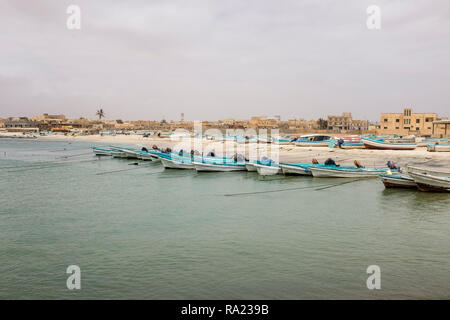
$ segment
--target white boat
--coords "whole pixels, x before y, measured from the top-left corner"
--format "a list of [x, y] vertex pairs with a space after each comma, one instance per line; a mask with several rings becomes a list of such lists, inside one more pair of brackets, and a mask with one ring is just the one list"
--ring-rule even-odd
[[331, 136], [327, 135], [317, 134], [312, 134], [310, 135], [306, 135], [302, 136], [294, 141], [293, 143], [297, 146], [308, 147], [328, 147], [328, 146], [332, 140]]
[[342, 178], [361, 178], [378, 177], [379, 175], [387, 172], [388, 168], [375, 169], [369, 168], [346, 167], [328, 166], [312, 166], [308, 168], [311, 172], [314, 177]]
[[94, 154], [98, 156], [111, 156], [115, 153], [119, 152], [119, 151], [111, 149], [102, 148], [98, 147], [92, 147]]
[[390, 174], [386, 173], [388, 174], [382, 174], [379, 176], [381, 180], [386, 188], [417, 188], [417, 185], [412, 177], [408, 175], [404, 174]]
[[310, 176], [312, 175], [310, 170], [308, 169], [308, 165], [288, 164], [280, 164], [280, 167], [283, 173], [284, 174], [303, 175]]
[[192, 162], [188, 162], [188, 161], [185, 162], [172, 159], [164, 158], [160, 158], [161, 162], [164, 167], [164, 168], [173, 169], [187, 169], [194, 170], [195, 168]]
[[385, 139], [381, 139], [373, 140], [375, 139], [361, 138], [362, 142], [363, 142], [365, 147], [369, 149], [373, 149], [392, 150], [412, 150], [416, 149], [417, 145], [416, 143], [411, 143], [391, 142], [387, 142], [383, 140]]
[[432, 152], [450, 152], [450, 144], [428, 144], [427, 147], [427, 151]]
[[198, 172], [222, 172], [241, 171], [245, 171], [247, 170], [245, 164], [240, 164], [216, 163], [198, 162], [194, 161], [193, 164]]
[[252, 172], [256, 172], [257, 170], [255, 166], [254, 167], [254, 163], [250, 162], [247, 162], [245, 165], [245, 166], [247, 170], [247, 171]]
[[158, 156], [156, 152], [155, 153], [149, 152], [143, 152], [137, 157], [142, 160], [149, 161], [157, 162], [161, 161], [160, 157]]
[[419, 173], [410, 173], [410, 175], [414, 180], [417, 186], [420, 191], [431, 191], [446, 192], [450, 192], [450, 176], [445, 177], [441, 176], [436, 176], [424, 173]]
[[417, 173], [421, 174], [425, 174], [435, 176], [439, 176], [446, 177], [450, 176], [450, 169], [442, 168], [437, 169], [435, 168], [427, 168], [411, 166], [407, 166], [407, 172], [410, 174]]
[[273, 165], [254, 164], [254, 167], [256, 167], [256, 169], [259, 175], [265, 176], [276, 175], [281, 173], [281, 168], [278, 166]]

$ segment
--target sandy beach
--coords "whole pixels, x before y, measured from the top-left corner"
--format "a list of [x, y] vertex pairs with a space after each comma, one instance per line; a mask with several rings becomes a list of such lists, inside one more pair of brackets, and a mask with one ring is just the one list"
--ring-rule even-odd
[[[322, 147], [300, 147], [293, 145], [279, 145], [279, 158], [280, 162], [296, 163], [309, 163], [312, 158], [316, 158], [319, 162], [323, 163], [327, 158], [333, 158], [338, 164], [345, 165], [352, 165], [354, 160], [359, 160], [365, 167], [384, 167], [388, 160], [393, 161], [402, 167], [409, 165], [420, 165], [443, 166], [450, 167], [450, 152], [428, 152], [425, 147], [419, 147], [414, 150], [385, 150], [363, 149], [345, 149]], [[108, 146], [117, 144], [124, 145], [124, 144], [139, 148], [145, 147], [149, 148], [155, 144], [159, 147], [169, 147], [173, 148], [182, 142], [186, 144], [186, 140], [172, 140], [168, 138], [144, 137], [140, 135], [130, 135], [102, 136], [98, 135], [78, 136], [66, 136], [56, 135], [39, 137], [36, 139], [47, 140], [84, 141], [91, 142], [93, 146]], [[270, 154], [271, 144], [264, 145], [250, 144], [238, 144], [228, 141], [217, 141], [203, 140], [203, 150], [213, 150], [220, 155], [227, 145], [228, 153], [233, 152], [232, 148], [245, 148], [246, 154], [248, 154], [249, 147], [256, 148], [261, 152], [265, 147]], [[189, 145], [184, 148], [189, 150]], [[178, 151], [176, 147], [174, 151]]]

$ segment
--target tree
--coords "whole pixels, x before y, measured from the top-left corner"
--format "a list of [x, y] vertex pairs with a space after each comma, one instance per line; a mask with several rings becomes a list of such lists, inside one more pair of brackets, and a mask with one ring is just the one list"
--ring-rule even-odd
[[100, 110], [97, 110], [96, 114], [99, 118], [101, 121], [101, 118], [105, 117], [105, 115], [103, 109], [98, 109]]
[[327, 129], [328, 127], [328, 121], [321, 118], [317, 120], [318, 125], [320, 129]]

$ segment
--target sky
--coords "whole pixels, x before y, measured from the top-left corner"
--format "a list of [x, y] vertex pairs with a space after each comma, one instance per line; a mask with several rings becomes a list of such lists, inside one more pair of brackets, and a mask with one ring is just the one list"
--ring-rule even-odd
[[[355, 119], [378, 121], [381, 112], [401, 112], [404, 107], [411, 107], [417, 112], [435, 112], [442, 117], [450, 117], [450, 2], [446, 0], [369, 0], [334, 1], [330, 0], [173, 0], [88, 1], [82, 0], [42, 0], [38, 1], [2, 0], [0, 4], [0, 117], [39, 115], [43, 113], [64, 114], [70, 118], [94, 118], [97, 109], [103, 108], [107, 119], [140, 120], [179, 120], [183, 111], [186, 120], [246, 119], [260, 115], [280, 115], [282, 120], [298, 118], [313, 119], [350, 111]], [[67, 6], [78, 5], [81, 11], [81, 30], [67, 29]], [[371, 4], [380, 7], [380, 29], [372, 30], [367, 27], [367, 9]]]

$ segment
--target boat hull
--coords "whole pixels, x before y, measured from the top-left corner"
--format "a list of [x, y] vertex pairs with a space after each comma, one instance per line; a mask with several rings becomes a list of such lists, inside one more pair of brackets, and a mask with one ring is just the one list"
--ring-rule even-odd
[[435, 144], [431, 145], [427, 145], [427, 151], [432, 152], [450, 152], [450, 144]]
[[312, 175], [311, 171], [306, 168], [304, 168], [299, 166], [285, 165], [287, 164], [282, 165], [280, 164], [281, 169], [283, 174], [289, 175], [289, 174], [293, 175], [297, 175], [310, 176]]
[[417, 145], [418, 144], [412, 143], [390, 143], [379, 141], [372, 140], [368, 139], [361, 139], [364, 144], [365, 148], [371, 149], [390, 150], [412, 150], [416, 149]]
[[185, 163], [174, 160], [163, 158], [161, 158], [161, 162], [165, 169], [176, 169], [193, 170], [195, 169], [194, 165], [191, 163]]
[[247, 171], [252, 172], [256, 172], [257, 170], [253, 163], [246, 163], [245, 166], [247, 170]]
[[215, 164], [211, 163], [193, 162], [193, 164], [195, 168], [198, 172], [224, 172], [241, 171], [245, 171], [247, 170], [245, 164], [239, 165]]
[[405, 176], [394, 175], [382, 174], [384, 175], [380, 175], [380, 179], [383, 183], [386, 188], [417, 188], [417, 184], [415, 183], [413, 178]]
[[266, 176], [276, 175], [281, 173], [281, 169], [280, 167], [272, 166], [267, 166], [259, 164], [254, 164], [259, 175]]
[[446, 177], [441, 177], [418, 173], [410, 173], [411, 177], [413, 178], [416, 183], [419, 190], [422, 191], [445, 192], [450, 192], [450, 178]]
[[309, 169], [314, 177], [318, 177], [323, 178], [321, 177], [332, 178], [376, 178], [381, 174], [386, 171], [373, 170], [373, 171], [366, 170], [360, 169], [362, 170], [347, 170], [339, 169], [339, 167], [331, 169], [332, 168], [310, 167]]
[[409, 166], [408, 165], [407, 170], [410, 175], [415, 173], [424, 174], [441, 177], [446, 177], [450, 176], [450, 170], [440, 170], [429, 168], [423, 168], [411, 166]]
[[293, 143], [297, 146], [302, 147], [328, 147], [330, 140], [326, 140], [328, 141], [312, 142], [313, 141], [306, 142], [296, 141]]
[[103, 149], [93, 148], [93, 151], [96, 156], [112, 156], [112, 155], [114, 152], [115, 151]]

